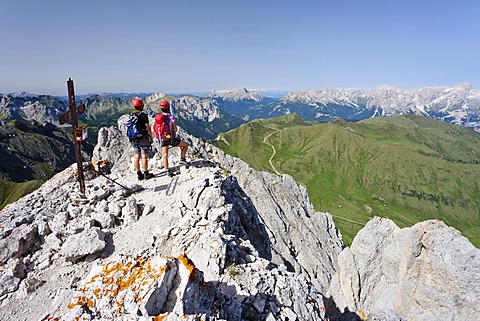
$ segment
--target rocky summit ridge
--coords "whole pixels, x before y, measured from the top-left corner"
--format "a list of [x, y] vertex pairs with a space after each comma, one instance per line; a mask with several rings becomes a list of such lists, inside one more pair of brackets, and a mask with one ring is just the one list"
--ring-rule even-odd
[[[180, 173], [172, 178], [164, 175], [158, 153], [149, 162], [150, 170], [157, 175], [151, 180], [138, 182], [130, 164], [128, 145], [124, 134], [116, 126], [100, 129], [93, 159], [109, 159], [113, 164], [112, 173], [104, 176], [88, 170], [85, 196], [80, 195], [74, 165], [58, 174], [35, 191], [0, 211], [0, 320], [284, 320], [471, 320], [478, 316], [476, 306], [480, 305], [480, 252], [455, 230], [438, 221], [427, 221], [402, 230], [388, 219], [373, 218], [359, 233], [350, 248], [345, 247], [329, 213], [315, 211], [304, 188], [287, 175], [279, 176], [254, 170], [241, 160], [229, 156], [204, 141], [183, 134], [192, 146], [189, 156], [192, 166], [175, 166]], [[173, 149], [170, 156], [173, 163], [179, 159], [178, 151]]]

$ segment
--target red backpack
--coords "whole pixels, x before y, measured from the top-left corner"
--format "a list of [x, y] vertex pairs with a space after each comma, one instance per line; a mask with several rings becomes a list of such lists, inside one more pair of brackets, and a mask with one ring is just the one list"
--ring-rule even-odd
[[163, 113], [161, 114], [157, 114], [155, 117], [154, 132], [156, 137], [164, 142], [173, 140], [175, 137], [175, 133], [173, 129], [173, 125], [171, 120], [170, 119], [170, 114], [167, 114]]

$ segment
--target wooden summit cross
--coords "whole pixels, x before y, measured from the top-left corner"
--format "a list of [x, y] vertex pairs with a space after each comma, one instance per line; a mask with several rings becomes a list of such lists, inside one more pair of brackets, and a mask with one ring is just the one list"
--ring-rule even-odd
[[72, 125], [73, 140], [74, 142], [76, 159], [77, 167], [77, 179], [80, 185], [80, 192], [85, 195], [85, 183], [83, 169], [83, 163], [81, 155], [81, 150], [80, 143], [86, 136], [86, 126], [78, 127], [77, 116], [81, 114], [85, 111], [85, 105], [81, 104], [77, 106], [75, 102], [74, 86], [73, 81], [70, 77], [67, 82], [67, 86], [69, 99], [69, 105], [66, 111], [59, 115], [59, 124], [64, 124], [71, 121]]

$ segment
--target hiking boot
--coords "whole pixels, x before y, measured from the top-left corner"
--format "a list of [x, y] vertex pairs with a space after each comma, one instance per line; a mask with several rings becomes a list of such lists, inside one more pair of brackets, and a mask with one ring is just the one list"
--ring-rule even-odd
[[168, 171], [168, 175], [169, 177], [173, 177], [175, 175], [175, 171], [173, 169], [169, 168]]
[[154, 177], [154, 174], [150, 173], [147, 171], [145, 171], [144, 174], [144, 179], [147, 180]]
[[144, 176], [141, 171], [137, 171], [137, 176], [138, 180], [143, 180], [144, 178]]
[[187, 162], [185, 158], [181, 158], [179, 162], [180, 165], [187, 165], [188, 167], [189, 163], [190, 162]]

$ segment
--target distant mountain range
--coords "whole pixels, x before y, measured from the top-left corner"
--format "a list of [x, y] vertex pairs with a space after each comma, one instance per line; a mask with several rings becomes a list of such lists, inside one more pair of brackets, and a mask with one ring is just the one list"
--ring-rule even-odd
[[219, 108], [227, 111], [244, 119], [269, 118], [293, 113], [297, 113], [305, 120], [329, 121], [338, 118], [355, 121], [378, 116], [392, 116], [404, 114], [416, 114], [438, 119], [449, 123], [462, 125], [480, 131], [480, 91], [474, 89], [469, 83], [463, 83], [450, 87], [420, 87], [408, 90], [403, 90], [390, 86], [382, 86], [368, 90], [326, 89], [321, 91], [309, 89], [289, 93], [276, 100], [257, 93], [252, 93], [245, 90], [217, 91], [206, 94], [219, 102]]
[[[386, 85], [366, 90], [332, 89], [319, 90], [307, 89], [288, 93], [276, 91], [237, 89], [211, 91], [201, 97], [190, 95], [169, 95], [161, 93], [138, 93], [134, 94], [118, 93], [108, 93], [79, 96], [76, 101], [87, 104], [85, 122], [100, 125], [115, 124], [115, 117], [130, 110], [132, 96], [144, 97], [152, 113], [158, 111], [158, 102], [161, 98], [170, 100], [179, 119], [179, 123], [189, 127], [193, 135], [213, 138], [221, 132], [230, 129], [246, 121], [258, 118], [269, 118], [288, 114], [297, 113], [305, 120], [329, 121], [338, 118], [355, 121], [378, 116], [391, 116], [405, 114], [416, 114], [438, 119], [449, 123], [462, 125], [480, 131], [480, 91], [474, 89], [471, 84], [463, 83], [450, 87], [421, 87], [405, 90]], [[18, 94], [0, 95], [0, 119], [13, 119], [34, 120], [56, 124], [59, 114], [65, 110], [68, 104], [65, 98], [46, 95], [34, 95], [23, 92]], [[207, 123], [208, 130], [204, 130]]]

